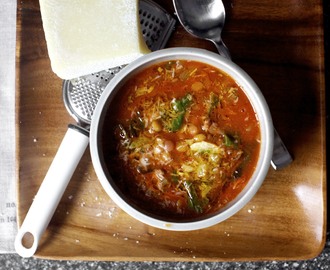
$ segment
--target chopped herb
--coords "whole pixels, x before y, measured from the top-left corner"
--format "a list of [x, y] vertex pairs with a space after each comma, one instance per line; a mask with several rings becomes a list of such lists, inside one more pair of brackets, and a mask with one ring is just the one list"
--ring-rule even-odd
[[176, 100], [178, 99], [173, 99], [171, 102], [172, 108], [177, 112], [185, 112], [189, 105], [191, 104], [192, 100], [192, 96], [191, 94], [187, 94], [183, 98]]
[[185, 190], [187, 191], [188, 197], [188, 201], [190, 208], [191, 208], [197, 213], [202, 213], [203, 211], [202, 203], [200, 201], [198, 197], [195, 189], [191, 182], [185, 181], [183, 182]]
[[211, 91], [210, 96], [208, 110], [208, 114], [211, 114], [212, 110], [214, 110], [218, 105], [220, 101], [219, 97], [214, 93], [212, 92]]
[[171, 126], [167, 128], [172, 132], [174, 132], [178, 131], [181, 127], [183, 123], [184, 118], [186, 111], [191, 104], [192, 102], [192, 95], [190, 94], [188, 94], [183, 97], [184, 98], [178, 99], [173, 99], [171, 102], [171, 106], [174, 112], [174, 117], [172, 118], [171, 125]]
[[237, 147], [239, 142], [238, 139], [233, 136], [232, 136], [228, 134], [224, 134], [224, 145], [228, 147]]
[[177, 118], [172, 119], [172, 125], [170, 129], [172, 132], [176, 132], [177, 131], [181, 128], [184, 118], [185, 113], [183, 112], [181, 113], [177, 116]]

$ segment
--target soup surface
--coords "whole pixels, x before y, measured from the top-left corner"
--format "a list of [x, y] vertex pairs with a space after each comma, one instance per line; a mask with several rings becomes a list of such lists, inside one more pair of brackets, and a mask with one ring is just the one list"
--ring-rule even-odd
[[174, 60], [151, 66], [129, 79], [118, 93], [109, 107], [105, 120], [102, 138], [104, 146], [104, 156], [110, 175], [127, 200], [139, 207], [158, 216], [169, 219], [184, 220], [214, 213], [236, 197], [249, 180], [256, 166], [260, 147], [260, 132], [259, 123], [253, 108], [242, 89], [230, 76], [207, 64], [194, 61]]

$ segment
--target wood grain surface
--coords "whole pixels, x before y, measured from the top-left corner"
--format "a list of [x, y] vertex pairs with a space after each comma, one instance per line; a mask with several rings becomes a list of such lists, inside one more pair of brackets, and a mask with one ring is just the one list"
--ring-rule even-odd
[[[230, 219], [210, 228], [191, 232], [171, 232], [153, 228], [143, 224], [130, 217], [117, 207], [103, 190], [94, 172], [89, 152], [86, 151], [42, 239], [36, 254], [37, 257], [55, 259], [106, 260], [203, 261], [308, 259], [318, 255], [324, 247], [326, 230], [325, 108], [324, 62], [322, 0], [298, 0], [282, 1], [264, 0], [224, 0], [227, 14], [223, 38], [232, 55], [233, 61], [242, 67], [257, 83], [268, 101], [276, 128], [294, 158], [294, 163], [279, 172], [270, 169], [264, 184], [250, 203]], [[65, 109], [62, 99], [62, 81], [51, 70], [40, 14], [38, 0], [18, 1], [17, 34], [17, 125], [17, 181], [18, 219], [21, 224], [46, 173], [67, 129], [67, 125], [74, 122]], [[216, 51], [212, 43], [189, 36], [178, 23], [166, 47], [187, 46], [205, 48], [212, 51]], [[172, 0], [157, 0], [159, 4], [174, 16]]]

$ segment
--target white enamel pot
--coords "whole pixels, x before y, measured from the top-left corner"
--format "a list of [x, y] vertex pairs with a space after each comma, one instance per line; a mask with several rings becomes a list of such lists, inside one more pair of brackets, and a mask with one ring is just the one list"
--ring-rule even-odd
[[[90, 136], [90, 148], [93, 165], [100, 182], [106, 192], [117, 205], [128, 214], [134, 218], [148, 225], [163, 229], [181, 231], [195, 230], [205, 228], [214, 225], [227, 219], [236, 213], [246, 205], [256, 193], [262, 184], [267, 174], [271, 161], [273, 150], [273, 140], [274, 130], [270, 112], [266, 101], [259, 88], [246, 72], [231, 61], [214, 53], [201, 49], [180, 47], [160, 50], [146, 55], [138, 59], [127, 66], [115, 76], [105, 89], [95, 109], [91, 125]], [[155, 64], [170, 60], [193, 60], [206, 63], [223, 71], [232, 77], [242, 88], [252, 104], [259, 120], [261, 133], [261, 141], [259, 159], [255, 170], [251, 178], [248, 183], [239, 195], [218, 212], [210, 216], [186, 222], [168, 220], [150, 215], [144, 211], [135, 206], [130, 204], [121, 193], [107, 170], [103, 154], [101, 135], [106, 113], [111, 107], [111, 103], [115, 95], [120, 94], [120, 88], [130, 77], [145, 68]]]

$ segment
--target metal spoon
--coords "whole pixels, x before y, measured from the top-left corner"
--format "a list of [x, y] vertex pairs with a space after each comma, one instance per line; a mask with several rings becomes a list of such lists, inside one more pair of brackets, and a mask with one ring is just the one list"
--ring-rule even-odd
[[187, 1], [181, 0], [173, 0], [174, 5], [178, 18], [180, 22], [187, 32], [196, 37], [212, 41], [217, 48], [219, 54], [229, 59], [231, 58], [229, 51], [223, 42], [221, 38], [221, 33], [224, 26], [225, 20], [225, 9], [223, 4], [221, 0], [191, 0]]
[[[221, 38], [221, 34], [225, 21], [225, 9], [222, 0], [173, 0], [174, 7], [178, 18], [180, 22], [187, 32], [196, 37], [212, 41], [215, 45], [220, 55], [226, 57], [227, 59], [231, 59], [231, 57], [228, 49], [223, 42]], [[283, 168], [292, 162], [292, 158], [286, 147], [274, 127], [274, 147], [271, 165], [276, 170]]]

